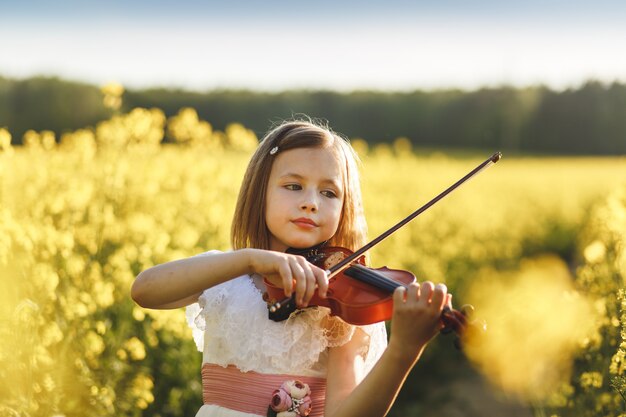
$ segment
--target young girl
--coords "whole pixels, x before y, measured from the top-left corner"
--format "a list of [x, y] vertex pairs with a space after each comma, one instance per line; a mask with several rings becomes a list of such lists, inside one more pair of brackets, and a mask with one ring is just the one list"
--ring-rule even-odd
[[[132, 299], [145, 308], [169, 309], [186, 306], [190, 324], [203, 333], [196, 341], [203, 352], [203, 404], [196, 416], [252, 417], [269, 415], [282, 417], [307, 416], [345, 417], [383, 416], [388, 412], [408, 374], [429, 341], [441, 329], [440, 318], [444, 306], [451, 303], [445, 285], [427, 282], [401, 287], [394, 292], [390, 339], [388, 345], [384, 323], [355, 327], [330, 314], [326, 307], [307, 307], [316, 290], [323, 299], [328, 289], [327, 273], [300, 256], [284, 252], [289, 248], [306, 248], [323, 243], [355, 250], [365, 244], [365, 226], [355, 154], [346, 141], [327, 128], [307, 121], [291, 121], [274, 128], [265, 137], [250, 161], [239, 196], [232, 226], [232, 252], [211, 251], [189, 258], [159, 265], [141, 272], [132, 287]], [[286, 296], [294, 295], [299, 309], [282, 322], [268, 320], [267, 306], [261, 295], [266, 291], [264, 280], [283, 289]]]

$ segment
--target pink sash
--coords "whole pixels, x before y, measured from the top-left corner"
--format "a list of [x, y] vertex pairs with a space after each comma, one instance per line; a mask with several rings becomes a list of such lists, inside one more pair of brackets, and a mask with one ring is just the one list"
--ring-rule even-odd
[[322, 417], [324, 413], [326, 386], [325, 378], [278, 374], [262, 374], [251, 371], [243, 373], [233, 364], [225, 368], [214, 364], [205, 363], [202, 367], [203, 403], [216, 405], [226, 408], [247, 413], [265, 416], [271, 401], [273, 392], [280, 387], [282, 383], [288, 380], [299, 380], [309, 385], [311, 390], [312, 410], [308, 417]]

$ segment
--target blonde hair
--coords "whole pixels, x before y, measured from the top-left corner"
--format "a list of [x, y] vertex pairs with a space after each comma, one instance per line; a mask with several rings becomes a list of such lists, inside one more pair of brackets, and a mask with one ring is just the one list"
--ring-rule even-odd
[[266, 223], [266, 215], [265, 211], [267, 186], [274, 159], [277, 154], [293, 149], [302, 148], [332, 148], [344, 162], [343, 179], [344, 198], [339, 225], [335, 234], [327, 244], [334, 246], [340, 246], [354, 251], [366, 243], [366, 225], [363, 210], [358, 169], [358, 157], [346, 139], [340, 136], [327, 127], [308, 120], [285, 121], [268, 132], [251, 158], [242, 182], [232, 223], [231, 242], [233, 249], [249, 248], [270, 249], [270, 233]]

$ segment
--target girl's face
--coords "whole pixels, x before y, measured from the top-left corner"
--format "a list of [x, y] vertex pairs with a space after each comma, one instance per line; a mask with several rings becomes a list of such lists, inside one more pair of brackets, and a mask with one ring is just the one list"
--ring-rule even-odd
[[329, 239], [335, 234], [340, 220], [344, 196], [342, 166], [340, 159], [332, 148], [296, 148], [278, 154], [271, 169], [266, 196], [266, 221], [270, 234], [270, 249], [283, 252], [289, 247], [304, 248], [316, 245]]

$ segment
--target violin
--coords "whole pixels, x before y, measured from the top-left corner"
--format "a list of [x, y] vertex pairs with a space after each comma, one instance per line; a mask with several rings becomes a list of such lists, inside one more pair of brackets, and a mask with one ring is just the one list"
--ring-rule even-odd
[[[327, 271], [329, 283], [326, 299], [322, 298], [316, 292], [309, 302], [309, 306], [321, 306], [329, 308], [332, 315], [338, 316], [348, 323], [356, 325], [365, 325], [391, 319], [393, 308], [393, 299], [392, 294], [398, 286], [407, 286], [416, 281], [415, 275], [409, 271], [386, 268], [372, 268], [365, 266], [364, 253], [415, 218], [469, 179], [501, 158], [501, 153], [497, 152], [444, 191], [389, 229], [355, 252], [339, 247], [329, 247], [322, 244], [307, 249], [290, 249], [286, 252], [303, 256], [311, 263]], [[270, 319], [276, 321], [286, 320], [297, 308], [294, 295], [290, 298], [285, 298], [284, 290], [264, 279], [267, 291], [264, 297], [268, 305], [268, 314]], [[474, 307], [468, 306], [459, 311], [448, 307], [444, 308], [440, 320], [442, 325], [441, 332], [448, 333], [454, 331], [461, 336], [468, 324], [468, 316]]]
[[[329, 308], [332, 315], [338, 316], [348, 323], [356, 325], [367, 325], [391, 319], [393, 310], [393, 291], [400, 286], [406, 286], [417, 281], [415, 275], [409, 271], [384, 267], [372, 268], [365, 266], [363, 255], [341, 272], [330, 277], [326, 298], [321, 298], [316, 292], [308, 303], [312, 306], [321, 306]], [[286, 252], [303, 256], [311, 263], [327, 271], [332, 271], [336, 265], [354, 254], [346, 248], [326, 246], [321, 245], [301, 250], [290, 248]], [[270, 305], [269, 318], [275, 321], [284, 321], [296, 308], [294, 296], [277, 303], [284, 295], [283, 289], [265, 280], [266, 289], [266, 300]], [[445, 333], [453, 331], [459, 334], [463, 333], [463, 329], [467, 324], [466, 313], [446, 307], [441, 316], [443, 327], [441, 331]]]

